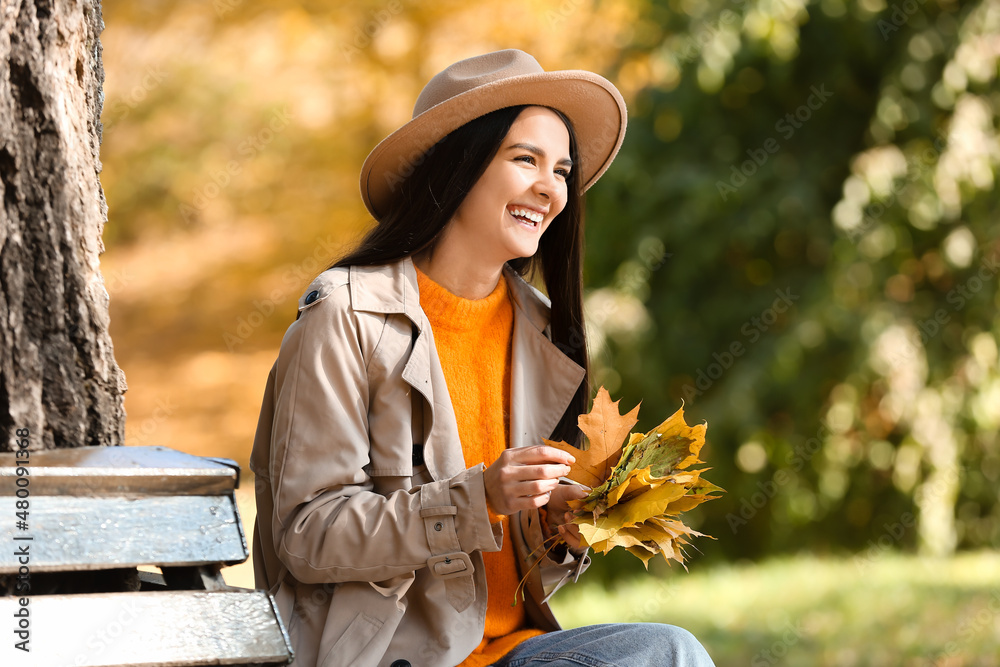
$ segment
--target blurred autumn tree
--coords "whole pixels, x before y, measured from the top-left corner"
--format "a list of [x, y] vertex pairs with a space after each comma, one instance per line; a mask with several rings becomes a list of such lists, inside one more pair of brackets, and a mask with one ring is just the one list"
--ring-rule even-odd
[[434, 73], [460, 58], [506, 47], [524, 48], [549, 69], [577, 67], [604, 72], [640, 10], [630, 0], [554, 5], [536, 0], [409, 2], [386, 0], [335, 2], [279, 2], [272, 0], [147, 0], [140, 2], [106, 1], [103, 38], [106, 70], [102, 180], [108, 199], [107, 252], [102, 261], [109, 294], [115, 352], [128, 377], [126, 440], [129, 444], [164, 444], [197, 454], [248, 460], [264, 383], [285, 329], [295, 316], [295, 301], [311, 279], [370, 224], [359, 195], [358, 174], [364, 157], [381, 138], [410, 117], [417, 94]]
[[103, 180], [109, 204], [107, 269], [116, 352], [130, 379], [128, 437], [133, 444], [173, 444], [197, 453], [247, 458], [264, 380], [300, 291], [334, 254], [369, 225], [357, 194], [357, 171], [375, 142], [408, 118], [418, 91], [434, 73], [459, 58], [499, 48], [522, 47], [549, 69], [580, 68], [602, 72], [620, 86], [630, 105], [630, 132], [614, 166], [588, 195], [588, 309], [598, 383], [629, 407], [643, 400], [639, 426], [649, 428], [686, 401], [688, 418], [709, 420], [707, 460], [727, 496], [699, 511], [698, 528], [720, 539], [697, 544], [710, 559], [804, 549], [866, 551], [873, 545], [922, 546], [932, 553], [999, 543], [1000, 377], [997, 363], [998, 143], [1000, 3], [890, 0], [673, 0], [446, 2], [371, 1], [339, 3], [232, 0], [130, 3], [106, 1], [105, 62], [108, 70]]

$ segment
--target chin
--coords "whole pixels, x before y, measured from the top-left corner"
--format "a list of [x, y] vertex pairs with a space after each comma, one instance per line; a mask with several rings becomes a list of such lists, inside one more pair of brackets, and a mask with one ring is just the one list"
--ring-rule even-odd
[[526, 248], [512, 255], [511, 259], [516, 259], [529, 258], [536, 254], [538, 249], [536, 246], [530, 249]]

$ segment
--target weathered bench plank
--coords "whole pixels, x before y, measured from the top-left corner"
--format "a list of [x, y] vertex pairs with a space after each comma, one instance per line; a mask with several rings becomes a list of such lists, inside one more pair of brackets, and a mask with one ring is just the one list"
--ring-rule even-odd
[[[124, 447], [87, 447], [31, 452], [27, 465], [31, 496], [53, 495], [94, 496], [123, 495], [208, 495], [230, 493], [237, 484], [237, 469], [216, 461], [161, 447]], [[0, 496], [14, 496], [17, 470], [23, 459], [17, 459], [14, 453], [0, 453]]]
[[[173, 591], [161, 592], [34, 596], [30, 600], [30, 654], [14, 648], [14, 634], [0, 643], [0, 664], [39, 667], [103, 667], [122, 666], [166, 667], [178, 665], [283, 665], [289, 662], [289, 641], [283, 627], [275, 622], [276, 612], [268, 595], [262, 591], [232, 591], [218, 592]], [[0, 598], [0, 617], [11, 620], [17, 608], [17, 598]]]
[[[0, 540], [9, 547], [0, 551], [0, 576], [8, 593], [25, 580], [31, 587], [26, 596], [0, 597], [0, 616], [10, 619], [7, 641], [0, 642], [0, 667], [19, 665], [63, 667], [86, 666], [174, 667], [184, 665], [285, 665], [291, 661], [291, 644], [271, 597], [265, 592], [227, 587], [218, 567], [243, 562], [250, 556], [233, 493], [239, 482], [239, 468], [233, 461], [197, 457], [161, 447], [84, 448], [29, 453], [28, 457], [0, 453], [0, 494], [22, 513], [0, 527]], [[137, 572], [136, 566], [159, 566], [161, 572]], [[30, 653], [16, 648], [30, 634]]]
[[[17, 573], [19, 565], [14, 545], [29, 546], [31, 572], [94, 570], [146, 565], [183, 566], [215, 563], [234, 564], [244, 562], [248, 557], [247, 544], [232, 495], [202, 496], [169, 496], [93, 498], [83, 497], [35, 496], [33, 492], [30, 498], [29, 530], [19, 531], [11, 520], [2, 527], [2, 544], [10, 546], [0, 551], [0, 574]], [[32, 541], [14, 541], [15, 537], [34, 536]]]

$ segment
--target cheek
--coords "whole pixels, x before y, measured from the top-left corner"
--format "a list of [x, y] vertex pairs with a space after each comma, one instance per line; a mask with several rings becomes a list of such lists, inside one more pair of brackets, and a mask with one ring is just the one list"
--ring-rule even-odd
[[564, 187], [557, 202], [553, 202], [558, 206], [558, 211], [561, 212], [565, 209], [567, 202], [568, 196], [566, 191]]

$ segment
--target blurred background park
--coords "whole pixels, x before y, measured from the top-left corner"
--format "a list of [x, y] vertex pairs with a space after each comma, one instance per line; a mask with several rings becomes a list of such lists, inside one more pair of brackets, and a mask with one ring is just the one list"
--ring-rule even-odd
[[[641, 401], [639, 429], [649, 429], [683, 404], [689, 422], [708, 420], [707, 476], [728, 492], [687, 517], [704, 537], [690, 551], [689, 571], [653, 562], [648, 573], [628, 554], [598, 558], [583, 582], [558, 597], [554, 606], [567, 625], [616, 620], [655, 620], [683, 625], [703, 639], [719, 665], [1000, 665], [1000, 291], [1000, 129], [1000, 0], [535, 0], [473, 1], [105, 0], [103, 174], [109, 211], [102, 265], [110, 296], [115, 355], [127, 375], [127, 442], [233, 458], [243, 466], [241, 506], [249, 534], [254, 514], [248, 460], [266, 375], [304, 287], [371, 224], [358, 195], [357, 172], [368, 150], [407, 118], [419, 90], [433, 74], [457, 59], [505, 47], [526, 49], [547, 69], [590, 69], [617, 83], [629, 105], [629, 133], [614, 166], [588, 194], [586, 279], [594, 389], [603, 384], [628, 409]], [[252, 586], [251, 570], [246, 565], [226, 573], [231, 582]]]

